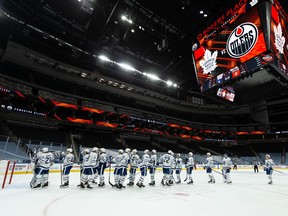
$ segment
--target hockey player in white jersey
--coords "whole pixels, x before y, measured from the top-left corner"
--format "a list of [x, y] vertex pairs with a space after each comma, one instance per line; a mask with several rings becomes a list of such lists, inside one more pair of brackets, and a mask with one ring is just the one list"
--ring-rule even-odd
[[141, 174], [140, 178], [136, 184], [137, 186], [141, 188], [141, 187], [145, 187], [144, 183], [143, 185], [144, 179], [147, 175], [147, 168], [149, 164], [150, 161], [149, 150], [145, 150], [143, 155], [142, 158], [141, 162], [139, 166], [140, 166], [140, 170]]
[[267, 176], [269, 180], [268, 184], [272, 184], [273, 182], [272, 180], [273, 168], [275, 165], [269, 154], [266, 154], [265, 158], [266, 160], [265, 159], [264, 171], [265, 171]]
[[99, 159], [98, 161], [99, 153], [99, 149], [97, 147], [93, 147], [92, 152], [90, 154], [90, 158], [91, 164], [93, 168], [93, 172], [89, 180], [92, 183], [97, 184], [98, 172]]
[[129, 178], [127, 179], [129, 179], [129, 183], [126, 185], [131, 186], [135, 185], [134, 184], [136, 173], [136, 171], [138, 167], [138, 163], [140, 162], [140, 158], [138, 154], [137, 156], [137, 150], [135, 149], [133, 149], [131, 153], [130, 162]]
[[130, 162], [131, 151], [130, 148], [126, 148], [124, 153], [122, 154], [124, 155], [126, 164], [125, 165], [121, 181], [122, 183], [122, 187], [125, 188], [125, 186], [123, 185], [125, 181], [125, 179], [127, 175], [127, 171], [128, 165]]
[[69, 175], [71, 170], [73, 166], [74, 159], [74, 155], [71, 153], [73, 152], [72, 148], [67, 148], [65, 156], [63, 162], [63, 166], [62, 175], [63, 185], [60, 185], [60, 187], [68, 187], [69, 185]]
[[156, 151], [154, 148], [151, 152], [150, 160], [148, 168], [149, 168], [149, 170], [151, 181], [149, 184], [150, 186], [154, 186], [155, 184], [155, 173], [157, 166], [157, 158]]
[[232, 182], [230, 174], [231, 168], [231, 167], [233, 164], [230, 158], [229, 158], [227, 154], [224, 154], [223, 161], [223, 166], [222, 170], [223, 180], [224, 183], [231, 184]]
[[212, 169], [214, 166], [213, 158], [212, 158], [210, 153], [209, 152], [205, 155], [207, 156], [206, 161], [206, 165], [205, 163], [204, 169], [206, 169], [206, 173], [208, 174], [209, 178], [208, 184], [209, 183], [215, 183], [215, 179], [213, 174], [212, 173]]
[[181, 182], [181, 177], [180, 177], [182, 169], [182, 159], [180, 154], [176, 154], [175, 163], [175, 169], [176, 177], [177, 179], [176, 184], [180, 184]]
[[107, 159], [106, 150], [105, 148], [101, 148], [100, 151], [99, 159], [98, 172], [100, 177], [100, 181], [98, 186], [100, 187], [104, 187], [105, 185], [105, 183], [104, 172], [107, 166]]
[[88, 178], [94, 173], [93, 171], [93, 167], [95, 163], [95, 159], [93, 154], [92, 153], [92, 158], [89, 150], [90, 149], [86, 149], [82, 152], [83, 158], [81, 169], [81, 178], [80, 180], [81, 182], [79, 186], [81, 187], [79, 188], [85, 188], [85, 185], [87, 185], [87, 188], [92, 189], [88, 182]]
[[49, 151], [47, 147], [43, 147], [41, 152], [38, 152], [36, 156], [34, 173], [35, 175], [34, 181], [30, 183], [31, 187], [34, 188], [46, 187], [48, 186], [49, 168], [52, 166], [54, 158], [53, 154], [50, 152]]
[[171, 166], [174, 159], [173, 155], [175, 154], [170, 150], [169, 149], [168, 153], [165, 154], [160, 157], [160, 161], [163, 165], [163, 177], [161, 183], [164, 187], [165, 185], [167, 186], [171, 186], [169, 182], [171, 173]]
[[172, 185], [173, 185], [175, 181], [174, 177], [173, 173], [174, 175], [174, 171], [176, 168], [176, 161], [174, 157], [174, 153], [171, 155], [173, 156], [173, 160], [171, 162], [170, 171], [170, 175], [169, 184]]
[[188, 180], [187, 184], [193, 184], [192, 173], [194, 166], [194, 161], [193, 154], [194, 153], [190, 152], [188, 153], [188, 157], [186, 165], [187, 178]]
[[119, 149], [118, 154], [113, 160], [115, 163], [114, 177], [115, 185], [114, 185], [117, 189], [121, 189], [125, 187], [124, 185], [123, 187], [123, 176], [125, 176], [128, 174], [124, 172], [128, 170], [126, 169], [127, 165], [127, 159], [124, 154], [124, 151], [121, 149]]

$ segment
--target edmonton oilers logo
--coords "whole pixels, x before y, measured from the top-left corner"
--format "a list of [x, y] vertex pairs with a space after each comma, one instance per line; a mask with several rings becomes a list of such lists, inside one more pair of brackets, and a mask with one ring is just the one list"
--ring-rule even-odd
[[256, 26], [252, 23], [246, 22], [247, 23], [243, 23], [235, 28], [232, 32], [229, 37], [226, 45], [226, 49], [229, 55], [234, 58], [239, 58], [244, 56], [250, 52], [252, 50], [256, 43], [258, 39], [258, 30]]

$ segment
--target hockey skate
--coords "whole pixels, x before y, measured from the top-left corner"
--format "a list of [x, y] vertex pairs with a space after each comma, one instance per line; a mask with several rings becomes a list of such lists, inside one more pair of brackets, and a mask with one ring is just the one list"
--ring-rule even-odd
[[91, 189], [93, 189], [93, 187], [91, 187], [88, 183], [86, 187], [86, 188]]
[[104, 182], [100, 182], [98, 185], [98, 187], [105, 187], [105, 183]]
[[181, 183], [181, 180], [178, 181], [174, 183], [179, 184]]
[[152, 181], [148, 184], [151, 186], [155, 186], [155, 181]]
[[227, 184], [232, 184], [232, 181], [227, 181]]
[[126, 185], [129, 186], [134, 186], [134, 182], [130, 182]]
[[166, 185], [165, 183], [166, 186], [171, 186], [170, 181], [166, 181]]
[[165, 186], [164, 180], [162, 180], [161, 183], [161, 185]]
[[60, 185], [60, 188], [67, 188], [69, 185], [69, 181], [66, 182], [62, 185]]
[[121, 189], [122, 188], [126, 188], [127, 187], [122, 184], [120, 184]]
[[81, 189], [85, 189], [85, 185], [82, 183], [79, 185], [78, 185]]
[[273, 182], [271, 181], [269, 181], [268, 184], [273, 184]]
[[42, 187], [43, 188], [49, 187], [48, 186], [48, 182], [47, 182], [43, 184]]
[[189, 180], [191, 181], [187, 182], [187, 184], [193, 184], [193, 180]]
[[120, 184], [116, 184], [115, 186], [117, 190], [118, 189], [121, 190], [122, 188]]
[[145, 187], [145, 185], [141, 182], [140, 184], [138, 181], [136, 185], [140, 188]]
[[41, 188], [41, 184], [37, 184], [36, 186], [32, 186], [32, 190], [33, 189]]

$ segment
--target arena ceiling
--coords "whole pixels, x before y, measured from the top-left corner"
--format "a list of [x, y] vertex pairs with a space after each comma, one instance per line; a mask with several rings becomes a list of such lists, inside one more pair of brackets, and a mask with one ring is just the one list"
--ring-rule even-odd
[[[7, 0], [2, 3], [2, 7], [13, 13], [17, 17], [22, 19], [26, 22], [55, 36], [62, 40], [91, 53], [98, 55], [105, 55], [114, 61], [128, 63], [140, 71], [154, 74], [164, 80], [171, 80], [185, 91], [194, 90], [199, 90], [196, 80], [191, 58], [191, 46], [198, 33], [206, 27], [222, 13], [234, 6], [240, 0], [231, 0], [227, 1], [219, 0], [159, 0], [155, 1], [149, 0], [72, 0], [68, 1], [50, 0]], [[288, 12], [288, 5], [286, 0], [280, 0], [280, 1]], [[125, 76], [125, 72], [122, 74], [118, 74], [122, 80]], [[114, 68], [107, 67], [108, 71]]]

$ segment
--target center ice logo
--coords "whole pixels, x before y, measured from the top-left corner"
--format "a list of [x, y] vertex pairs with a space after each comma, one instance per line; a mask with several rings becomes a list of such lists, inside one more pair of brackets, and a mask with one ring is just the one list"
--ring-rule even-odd
[[246, 22], [236, 27], [229, 36], [226, 46], [226, 49], [229, 55], [234, 58], [239, 58], [244, 56], [250, 52], [252, 50], [256, 43], [258, 39], [258, 30], [256, 26], [252, 23]]

